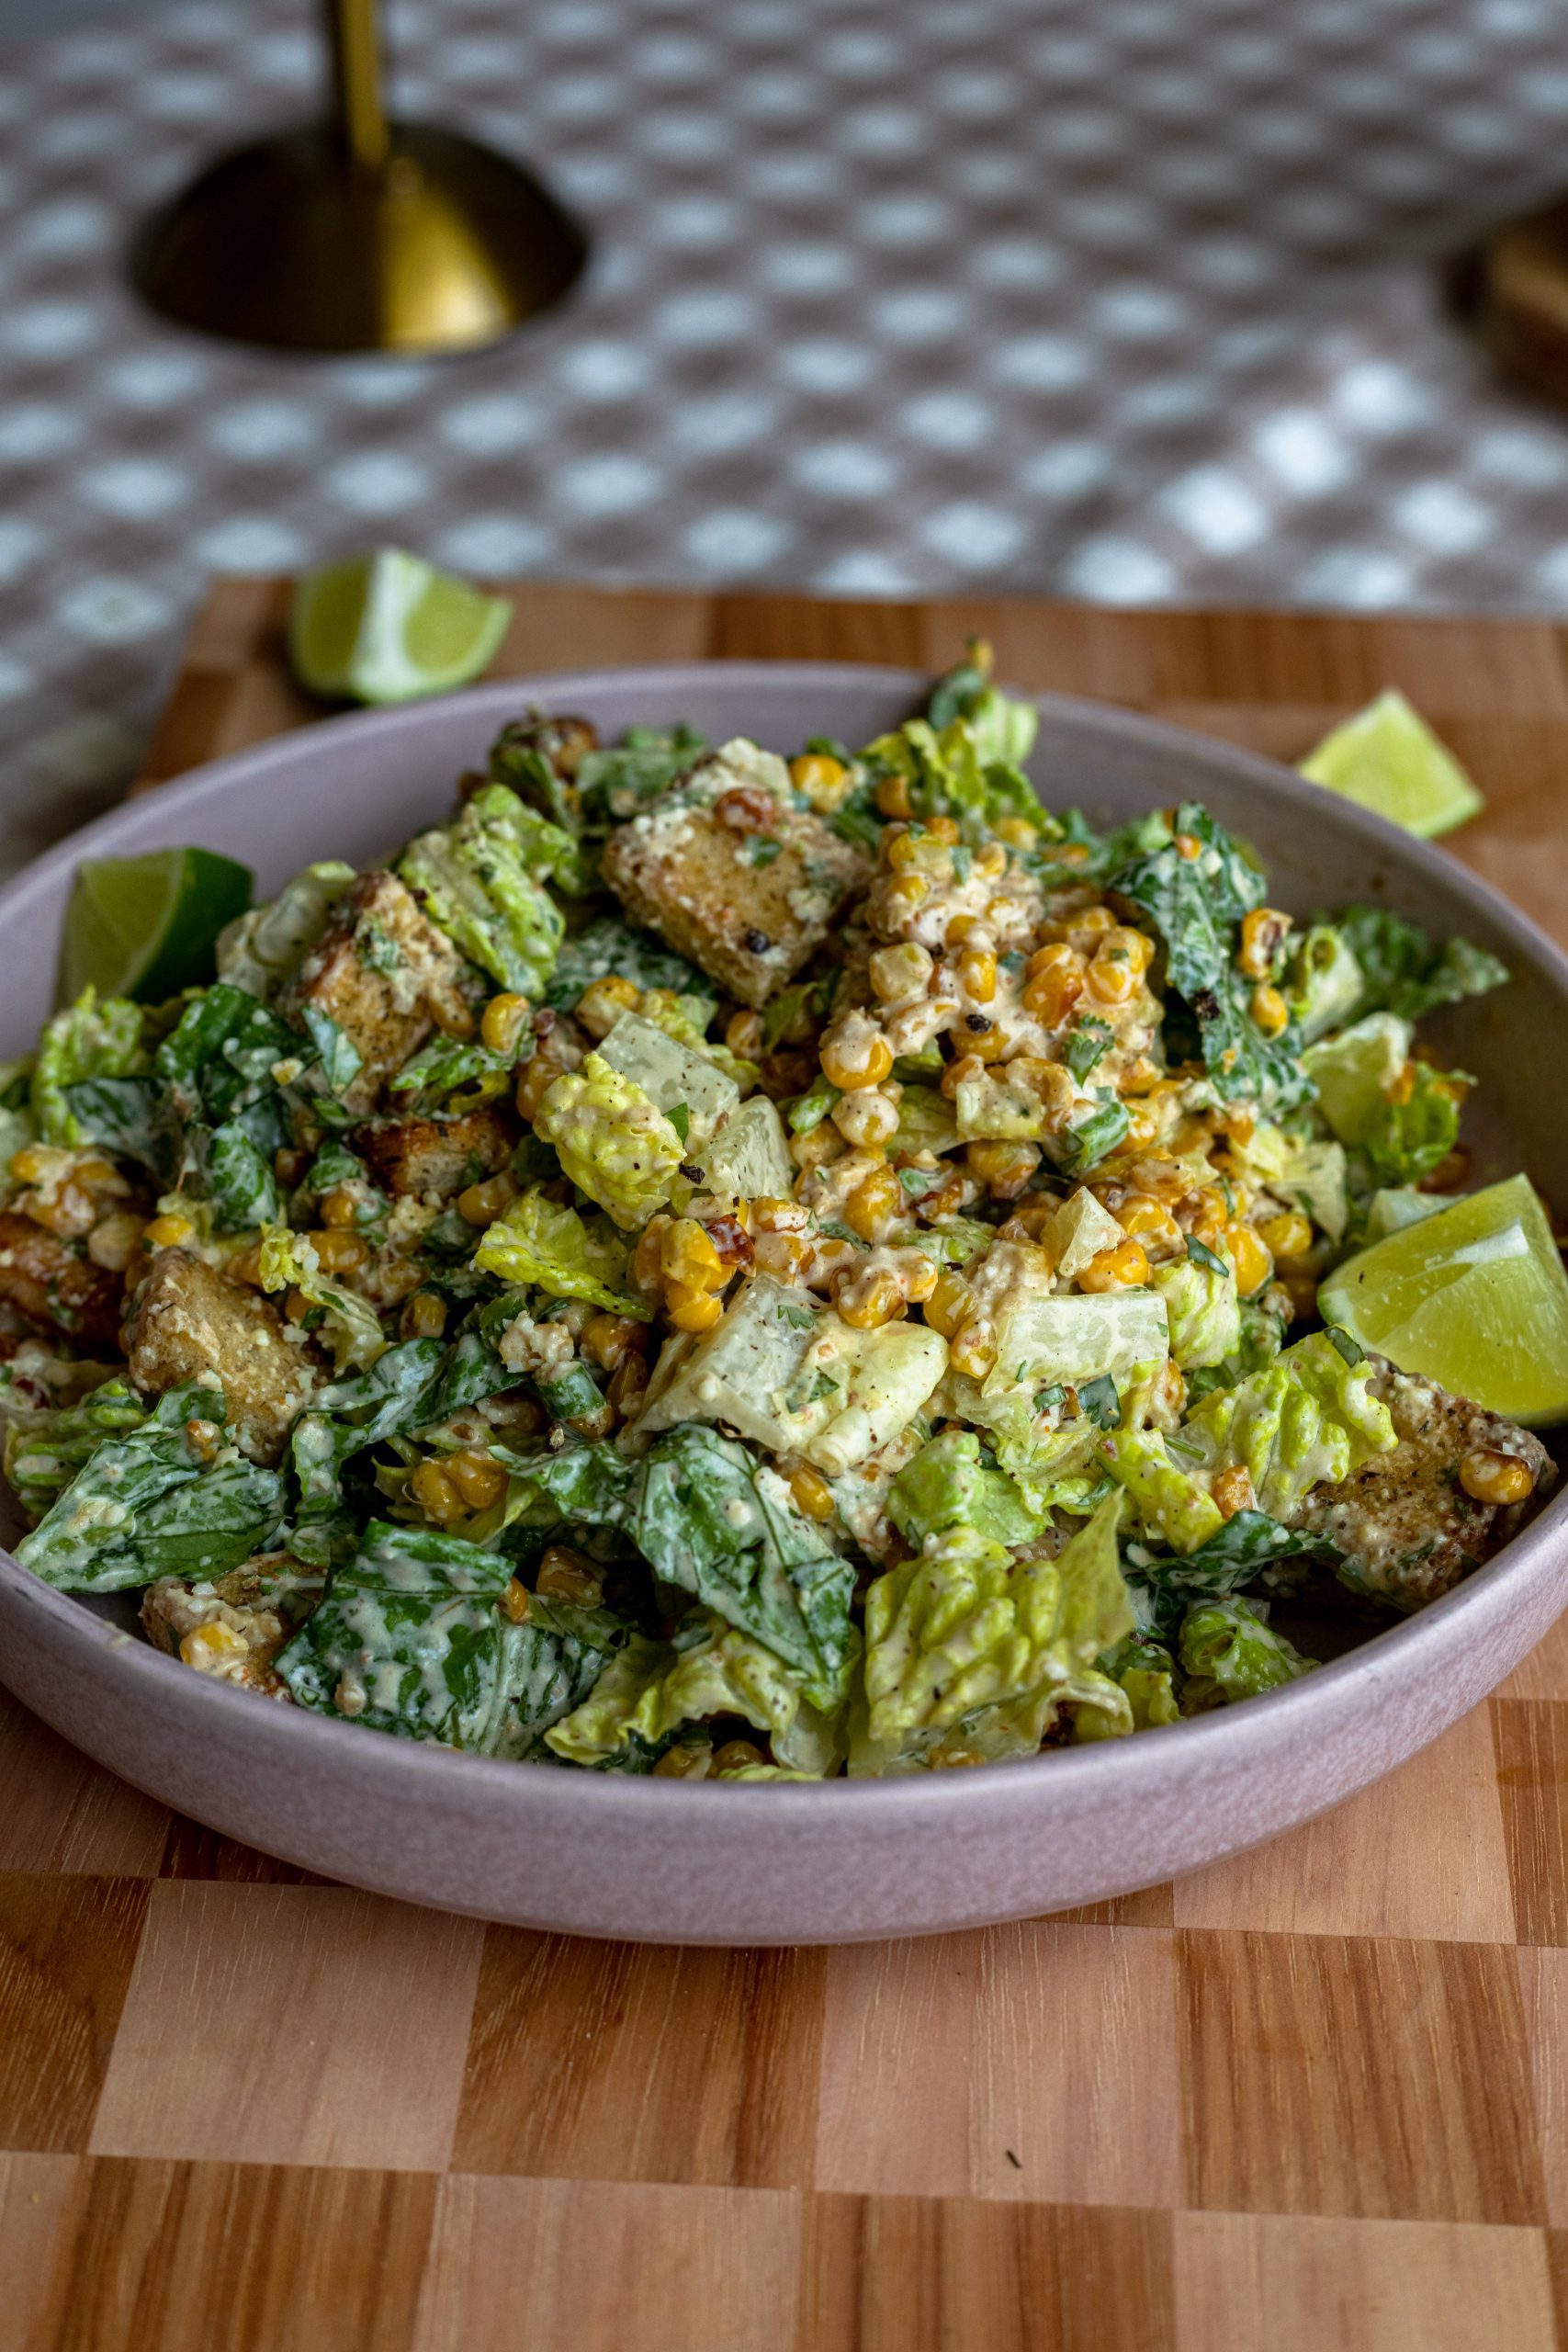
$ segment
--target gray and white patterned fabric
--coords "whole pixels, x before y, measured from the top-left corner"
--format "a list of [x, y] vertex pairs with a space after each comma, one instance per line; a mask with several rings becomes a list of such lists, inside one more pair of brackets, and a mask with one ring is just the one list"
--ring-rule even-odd
[[458, 125], [536, 161], [596, 234], [593, 269], [571, 305], [493, 355], [440, 364], [292, 362], [202, 343], [141, 312], [119, 276], [128, 231], [218, 144], [311, 111], [320, 64], [313, 18], [268, 0], [193, 3], [0, 53], [0, 752], [8, 865], [103, 804], [130, 772], [187, 616], [212, 573], [288, 569], [387, 540], [472, 571], [638, 582], [777, 583], [850, 594], [998, 588], [1128, 603], [1237, 602], [1513, 609], [1568, 606], [1568, 421], [1503, 383], [1440, 314], [1429, 262], [1476, 229], [1568, 183], [1568, 10], [1562, 0], [389, 0], [400, 110]]

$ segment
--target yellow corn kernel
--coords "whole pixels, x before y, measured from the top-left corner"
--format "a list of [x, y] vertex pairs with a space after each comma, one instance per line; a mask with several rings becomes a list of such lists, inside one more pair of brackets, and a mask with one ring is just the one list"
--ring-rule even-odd
[[92, 1193], [105, 1192], [123, 1195], [130, 1190], [128, 1181], [109, 1159], [98, 1155], [88, 1155], [78, 1159], [73, 1171], [73, 1181]]
[[1102, 945], [1096, 953], [1089, 967], [1085, 980], [1086, 991], [1092, 1000], [1103, 1005], [1113, 1006], [1127, 1002], [1137, 992], [1142, 974], [1112, 947]]
[[480, 1021], [480, 1039], [484, 1046], [492, 1052], [510, 1057], [514, 1053], [524, 1029], [531, 1018], [532, 1008], [527, 996], [513, 991], [497, 994], [487, 1005]]
[[510, 1203], [517, 1197], [521, 1189], [518, 1179], [508, 1170], [468, 1187], [457, 1194], [456, 1205], [465, 1221], [475, 1227], [486, 1227], [500, 1216]]
[[884, 902], [886, 913], [894, 920], [907, 920], [922, 903], [929, 895], [931, 886], [926, 876], [917, 873], [903, 873], [887, 887]]
[[577, 1551], [563, 1545], [550, 1545], [543, 1553], [536, 1577], [535, 1589], [541, 1598], [587, 1607], [598, 1606], [603, 1595], [604, 1573], [602, 1568]]
[[1031, 850], [1038, 844], [1039, 830], [1027, 820], [1017, 816], [1009, 816], [998, 820], [993, 828], [998, 839], [1010, 847], [1021, 850]]
[[924, 833], [904, 825], [890, 828], [884, 837], [884, 853], [887, 865], [897, 874], [905, 875], [919, 871], [932, 861], [922, 850]]
[[745, 1058], [754, 1058], [761, 1050], [763, 1044], [763, 1032], [761, 1015], [753, 1010], [744, 1008], [733, 1014], [727, 1023], [723, 1040], [730, 1051]]
[[667, 1319], [673, 1328], [682, 1331], [698, 1333], [710, 1329], [719, 1320], [723, 1311], [721, 1300], [712, 1292], [680, 1282], [671, 1282], [665, 1288], [664, 1302]]
[[921, 1250], [912, 1247], [897, 1251], [894, 1271], [905, 1301], [913, 1304], [921, 1304], [929, 1300], [934, 1290], [940, 1271], [933, 1261]]
[[1250, 1297], [1270, 1279], [1273, 1272], [1273, 1261], [1269, 1251], [1255, 1228], [1243, 1223], [1232, 1223], [1225, 1230], [1224, 1238], [1235, 1270], [1238, 1293], [1243, 1297]]
[[1059, 1204], [1049, 1196], [1036, 1195], [1022, 1202], [998, 1229], [1001, 1238], [1010, 1240], [1027, 1240], [1039, 1243], [1054, 1221]]
[[47, 1185], [62, 1182], [73, 1170], [74, 1155], [62, 1148], [32, 1143], [22, 1147], [12, 1155], [8, 1164], [10, 1176], [17, 1182], [31, 1185]]
[[1041, 1156], [1038, 1147], [1028, 1141], [971, 1141], [965, 1153], [968, 1170], [998, 1201], [1014, 1199], [1025, 1190], [1039, 1167]]
[[1236, 964], [1243, 976], [1258, 983], [1269, 980], [1276, 956], [1288, 932], [1290, 918], [1266, 906], [1249, 910], [1241, 922]]
[[868, 1277], [850, 1278], [839, 1291], [834, 1303], [841, 1320], [859, 1329], [876, 1329], [903, 1315], [906, 1302], [897, 1277], [887, 1269], [878, 1269]]
[[651, 1218], [643, 1230], [633, 1251], [630, 1265], [632, 1279], [637, 1287], [645, 1293], [652, 1291], [659, 1282], [662, 1270], [662, 1256], [664, 1241], [671, 1227], [673, 1219], [660, 1212]]
[[788, 1283], [795, 1279], [810, 1250], [811, 1245], [802, 1233], [770, 1231], [759, 1235], [754, 1245], [754, 1265], [757, 1271], [768, 1274], [777, 1281]]
[[809, 1212], [792, 1200], [759, 1194], [749, 1204], [749, 1229], [755, 1235], [769, 1233], [803, 1233], [809, 1222]]
[[609, 1313], [592, 1316], [582, 1329], [580, 1343], [582, 1352], [604, 1370], [614, 1372], [630, 1351], [640, 1343], [643, 1327], [637, 1319]]
[[1031, 956], [1022, 999], [1023, 1008], [1051, 1030], [1063, 1025], [1084, 990], [1086, 975], [1084, 958], [1066, 943], [1052, 943]]
[[955, 820], [949, 816], [944, 815], [931, 818], [925, 821], [924, 830], [928, 838], [946, 847], [956, 845], [960, 838], [959, 827]]
[[668, 1748], [652, 1767], [654, 1777], [693, 1778], [698, 1780], [707, 1777], [712, 1769], [714, 1758], [711, 1744], [705, 1740], [688, 1745], [682, 1741]]
[[359, 1235], [336, 1227], [310, 1235], [321, 1270], [334, 1276], [357, 1271], [367, 1262], [371, 1255], [370, 1246]]
[[913, 813], [909, 798], [908, 779], [897, 775], [885, 777], [876, 786], [875, 797], [878, 812], [884, 819], [909, 820]]
[[852, 1014], [825, 1036], [820, 1050], [820, 1067], [831, 1083], [845, 1091], [880, 1085], [892, 1072], [894, 1055], [886, 1040], [863, 1014]]
[[1205, 1185], [1199, 1189], [1196, 1210], [1190, 1219], [1190, 1230], [1209, 1247], [1217, 1249], [1225, 1237], [1229, 1213], [1224, 1194], [1217, 1185]]
[[889, 1225], [901, 1214], [905, 1204], [902, 1185], [894, 1170], [885, 1165], [873, 1170], [849, 1195], [843, 1206], [844, 1220], [859, 1237], [871, 1244], [880, 1240]]
[[1298, 1212], [1292, 1212], [1259, 1220], [1257, 1231], [1277, 1263], [1288, 1266], [1306, 1256], [1313, 1246], [1313, 1228], [1308, 1219]]
[[434, 995], [428, 1001], [428, 1011], [437, 1028], [444, 1034], [458, 1041], [464, 1041], [472, 1037], [476, 1025], [472, 1011], [461, 999], [454, 995]]
[[1038, 1096], [1043, 1107], [1047, 1127], [1053, 1129], [1068, 1116], [1077, 1097], [1070, 1074], [1063, 1066], [1036, 1056], [1021, 1055], [1010, 1059], [1004, 1068], [1008, 1083], [1024, 1086]]
[[791, 1137], [788, 1148], [793, 1164], [804, 1173], [809, 1172], [840, 1157], [846, 1148], [843, 1136], [830, 1120], [824, 1120], [809, 1133]]
[[1459, 1476], [1461, 1485], [1473, 1499], [1495, 1506], [1509, 1507], [1524, 1501], [1534, 1488], [1534, 1476], [1529, 1465], [1519, 1457], [1491, 1449], [1480, 1449], [1466, 1455], [1461, 1463]]
[[972, 1048], [957, 1056], [946, 1065], [939, 1083], [942, 1095], [950, 1101], [954, 1100], [960, 1086], [980, 1077], [984, 1072], [985, 1063]]
[[467, 1448], [446, 1458], [446, 1469], [468, 1509], [475, 1511], [488, 1510], [504, 1495], [508, 1482], [506, 1470], [487, 1452], [479, 1448]]
[[805, 1515], [816, 1521], [826, 1521], [833, 1515], [835, 1508], [833, 1497], [826, 1481], [815, 1468], [803, 1464], [793, 1473], [789, 1483], [793, 1499]]
[[312, 1303], [298, 1285], [290, 1285], [284, 1295], [284, 1311], [288, 1319], [296, 1323], [303, 1323], [312, 1312]]
[[949, 1362], [953, 1370], [974, 1379], [983, 1379], [996, 1364], [998, 1350], [994, 1328], [986, 1317], [976, 1315], [965, 1322], [950, 1343]]
[[145, 1220], [132, 1213], [122, 1211], [105, 1216], [91, 1230], [86, 1240], [86, 1254], [93, 1262], [107, 1271], [124, 1273], [141, 1240]]
[[525, 1120], [532, 1123], [549, 1087], [562, 1072], [564, 1066], [541, 1049], [536, 1051], [521, 1069], [514, 1093], [516, 1112]]
[[416, 1467], [409, 1479], [409, 1491], [430, 1519], [442, 1525], [449, 1524], [464, 1515], [463, 1498], [456, 1482], [442, 1464], [428, 1458]]
[[636, 1008], [641, 992], [632, 981], [621, 975], [611, 973], [592, 982], [584, 990], [576, 1006], [576, 1018], [594, 1039], [604, 1040], [625, 1012]]
[[961, 1275], [950, 1269], [940, 1272], [931, 1295], [924, 1305], [925, 1322], [945, 1339], [952, 1340], [974, 1311], [974, 1294]]
[[1249, 1011], [1254, 1023], [1266, 1038], [1275, 1038], [1285, 1029], [1289, 1019], [1289, 1011], [1285, 999], [1278, 988], [1267, 983], [1254, 989], [1250, 999]]
[[721, 1289], [728, 1274], [706, 1229], [698, 1220], [689, 1217], [676, 1220], [664, 1236], [661, 1250], [661, 1270], [668, 1279], [705, 1291]]
[[167, 1213], [153, 1219], [147, 1226], [142, 1238], [148, 1247], [156, 1250], [184, 1246], [194, 1238], [197, 1228], [191, 1220], [175, 1213]]
[[1081, 1269], [1077, 1278], [1082, 1290], [1100, 1293], [1121, 1287], [1135, 1287], [1146, 1284], [1149, 1277], [1149, 1263], [1146, 1252], [1141, 1242], [1130, 1237], [1125, 1240], [1100, 1251]]
[[199, 1672], [219, 1672], [244, 1659], [248, 1646], [242, 1634], [223, 1623], [216, 1622], [190, 1630], [180, 1641], [180, 1656], [183, 1662]]
[[410, 1339], [439, 1338], [446, 1329], [448, 1311], [446, 1303], [437, 1292], [421, 1288], [405, 1304], [400, 1326], [404, 1337]]
[[736, 1737], [724, 1743], [712, 1755], [712, 1769], [716, 1773], [731, 1773], [764, 1765], [768, 1758], [755, 1743]]
[[973, 871], [980, 878], [990, 881], [998, 879], [1006, 871], [1008, 861], [1006, 850], [999, 842], [989, 842], [976, 853]]
[[1174, 845], [1179, 854], [1185, 860], [1190, 862], [1197, 859], [1201, 854], [1201, 844], [1196, 837], [1184, 832], [1176, 832], [1173, 838]]
[[1242, 1511], [1256, 1509], [1256, 1497], [1250, 1475], [1244, 1465], [1234, 1464], [1220, 1472], [1213, 1481], [1213, 1497], [1217, 1507], [1227, 1521]]
[[1126, 1234], [1143, 1239], [1146, 1250], [1152, 1241], [1174, 1252], [1182, 1249], [1183, 1237], [1174, 1217], [1164, 1204], [1146, 1194], [1134, 1194], [1112, 1213]]
[[899, 1119], [898, 1106], [891, 1095], [879, 1088], [861, 1088], [844, 1094], [832, 1109], [831, 1120], [847, 1142], [860, 1148], [875, 1149], [885, 1147], [896, 1134]]
[[828, 814], [836, 809], [851, 787], [851, 773], [843, 763], [831, 755], [807, 752], [791, 761], [789, 770], [792, 783], [818, 814]]
[[334, 1187], [322, 1196], [318, 1210], [323, 1226], [337, 1228], [350, 1228], [356, 1223], [357, 1204], [354, 1194], [347, 1187]]
[[501, 1597], [501, 1606], [511, 1622], [516, 1624], [525, 1623], [528, 1620], [530, 1597], [526, 1589], [514, 1574], [504, 1589]]
[[978, 1003], [989, 1003], [996, 995], [998, 965], [996, 954], [990, 950], [965, 950], [959, 957], [958, 973], [960, 987]]
[[914, 942], [877, 949], [869, 959], [868, 973], [872, 989], [879, 1002], [891, 1003], [917, 997], [926, 992], [934, 966], [929, 951]]

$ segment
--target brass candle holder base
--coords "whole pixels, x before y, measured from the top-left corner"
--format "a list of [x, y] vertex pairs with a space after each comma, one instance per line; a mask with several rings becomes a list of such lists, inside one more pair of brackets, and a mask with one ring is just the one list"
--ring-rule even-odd
[[132, 283], [153, 308], [186, 325], [231, 340], [298, 352], [434, 354], [478, 350], [501, 339], [563, 298], [585, 266], [589, 245], [583, 231], [526, 169], [461, 135], [424, 126], [385, 125], [372, 160], [348, 151], [341, 135], [325, 127], [280, 133], [222, 156], [145, 227], [131, 254]]
[[1451, 306], [1506, 368], [1562, 402], [1568, 402], [1568, 201], [1510, 223], [1450, 266], [1447, 287]]

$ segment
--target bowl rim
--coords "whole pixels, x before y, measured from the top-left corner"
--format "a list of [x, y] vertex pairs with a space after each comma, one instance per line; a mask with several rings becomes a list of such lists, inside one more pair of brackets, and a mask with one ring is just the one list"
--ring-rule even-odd
[[[967, 1771], [752, 1785], [615, 1773], [519, 1770], [518, 1763], [400, 1737], [383, 1737], [371, 1756], [360, 1727], [206, 1679], [33, 1576], [0, 1547], [0, 1585], [84, 1647], [116, 1653], [113, 1669], [131, 1698], [153, 1705], [175, 1699], [187, 1723], [236, 1725], [235, 1701], [250, 1705], [248, 1739], [263, 1739], [283, 1759], [355, 1762], [410, 1795], [434, 1773], [451, 1775], [454, 1799], [502, 1796], [512, 1809], [583, 1805], [632, 1826], [651, 1808], [750, 1805], [782, 1828], [825, 1825], [829, 1812], [861, 1822], [965, 1812], [976, 1792], [989, 1813], [1010, 1802], [1033, 1814], [1039, 1805], [1165, 1780], [1169, 1742], [1178, 1739], [1197, 1780], [1209, 1758], [1235, 1769], [1291, 1744], [1297, 1724], [1359, 1711], [1385, 1681], [1432, 1669], [1506, 1612], [1506, 1585], [1540, 1581], [1568, 1518], [1568, 1480], [1547, 1506], [1487, 1564], [1440, 1598], [1257, 1702], [1114, 1740], [1053, 1751], [1048, 1775], [1021, 1774], [999, 1763]], [[72, 832], [0, 888], [0, 926], [8, 913], [115, 837], [129, 808], [154, 797], [160, 816], [198, 812], [239, 785], [332, 759], [339, 745], [384, 733], [446, 732], [456, 705], [479, 719], [528, 699], [668, 686], [671, 673], [719, 672], [735, 684], [829, 690], [851, 684], [919, 697], [930, 673], [892, 664], [714, 659], [541, 673], [392, 708], [335, 716], [208, 763]], [[1231, 781], [1322, 815], [1395, 870], [1411, 869], [1469, 902], [1568, 1004], [1568, 955], [1489, 883], [1434, 847], [1261, 753], [1114, 703], [1048, 692], [1029, 695], [1046, 727], [1075, 728], [1190, 756], [1193, 746]]]

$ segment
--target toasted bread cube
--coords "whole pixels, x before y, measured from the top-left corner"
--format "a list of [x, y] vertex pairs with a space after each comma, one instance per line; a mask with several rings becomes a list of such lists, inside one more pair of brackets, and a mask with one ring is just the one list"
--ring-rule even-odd
[[299, 1021], [308, 1006], [328, 1014], [360, 1054], [362, 1068], [342, 1098], [346, 1108], [364, 1114], [373, 1108], [385, 1082], [429, 1037], [438, 1012], [459, 1024], [471, 1018], [463, 991], [465, 960], [450, 939], [427, 919], [404, 884], [388, 871], [364, 873], [338, 899], [326, 929], [280, 1002], [284, 1017]]
[[124, 1306], [123, 1275], [92, 1262], [81, 1245], [60, 1238], [17, 1211], [0, 1211], [0, 1299], [38, 1331], [52, 1336], [64, 1335], [89, 1351], [116, 1356]]
[[704, 759], [683, 778], [612, 834], [603, 858], [603, 873], [633, 920], [654, 930], [743, 1005], [760, 1006], [789, 978], [825, 937], [846, 899], [869, 882], [871, 867], [863, 854], [834, 834], [817, 814], [793, 806], [788, 771], [781, 759], [737, 738]]
[[134, 1300], [126, 1339], [130, 1370], [137, 1388], [155, 1396], [189, 1381], [206, 1379], [221, 1387], [228, 1408], [228, 1432], [249, 1456], [272, 1464], [280, 1458], [289, 1428], [305, 1403], [313, 1381], [310, 1363], [300, 1347], [288, 1342], [282, 1316], [265, 1296], [227, 1280], [192, 1252], [172, 1248], [159, 1253]]
[[354, 1146], [365, 1161], [376, 1184], [400, 1197], [448, 1199], [465, 1187], [505, 1167], [520, 1137], [521, 1125], [507, 1111], [490, 1104], [456, 1116], [379, 1120], [355, 1132]]

